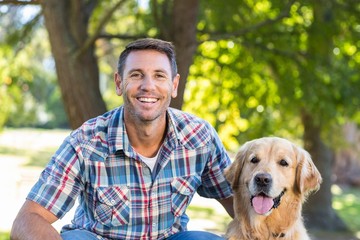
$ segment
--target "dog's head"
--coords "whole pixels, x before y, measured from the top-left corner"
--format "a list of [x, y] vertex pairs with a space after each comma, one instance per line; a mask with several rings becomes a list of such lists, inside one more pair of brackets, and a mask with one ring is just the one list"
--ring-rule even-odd
[[308, 194], [313, 191], [318, 189], [322, 180], [319, 172], [313, 162], [308, 152], [285, 139], [274, 137], [267, 137], [249, 141], [242, 146], [237, 154], [233, 163], [225, 172], [225, 176], [232, 186], [235, 196], [240, 195], [243, 197], [248, 197], [254, 210], [257, 214], [266, 215], [270, 214], [272, 210], [280, 205], [282, 197], [287, 194], [293, 194], [298, 196], [303, 201]]

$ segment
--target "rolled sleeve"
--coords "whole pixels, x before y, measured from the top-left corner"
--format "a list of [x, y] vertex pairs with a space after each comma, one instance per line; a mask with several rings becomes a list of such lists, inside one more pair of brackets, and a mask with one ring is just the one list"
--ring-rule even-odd
[[232, 192], [231, 187], [226, 179], [224, 175], [224, 169], [230, 165], [231, 161], [225, 149], [218, 136], [213, 128], [211, 128], [212, 130], [213, 139], [210, 153], [209, 160], [204, 171], [202, 175], [202, 186], [200, 186], [197, 192], [201, 196], [209, 198], [221, 199], [226, 198], [232, 196]]
[[78, 155], [71, 141], [71, 137], [68, 137], [59, 148], [41, 174], [38, 181], [33, 187], [27, 197], [27, 199], [36, 202], [51, 212], [59, 218], [61, 218], [70, 210], [74, 203], [82, 188], [82, 182], [80, 176], [80, 165]]

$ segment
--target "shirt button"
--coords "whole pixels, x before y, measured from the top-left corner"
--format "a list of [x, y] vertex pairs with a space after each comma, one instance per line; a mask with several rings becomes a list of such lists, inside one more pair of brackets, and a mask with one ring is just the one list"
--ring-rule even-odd
[[117, 202], [113, 199], [112, 201], [111, 199], [111, 203], [114, 204]]
[[190, 192], [190, 189], [186, 188], [185, 192], [188, 193]]

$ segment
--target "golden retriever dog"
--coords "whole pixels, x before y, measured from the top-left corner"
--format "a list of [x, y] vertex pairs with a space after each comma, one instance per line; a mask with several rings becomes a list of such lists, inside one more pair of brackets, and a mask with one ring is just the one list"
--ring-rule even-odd
[[310, 192], [318, 190], [322, 179], [308, 152], [285, 139], [276, 137], [266, 137], [247, 142], [239, 150], [234, 161], [230, 167], [226, 169], [225, 175], [232, 187], [234, 194], [234, 204], [235, 218], [229, 225], [226, 234], [227, 239], [234, 240], [270, 240], [274, 239], [291, 240], [305, 240], [310, 239], [304, 226], [301, 214], [303, 203]]

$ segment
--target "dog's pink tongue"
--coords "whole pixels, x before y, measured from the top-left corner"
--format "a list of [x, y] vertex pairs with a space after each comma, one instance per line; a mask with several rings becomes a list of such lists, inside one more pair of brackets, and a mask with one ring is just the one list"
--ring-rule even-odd
[[274, 203], [272, 198], [271, 198], [264, 196], [257, 196], [253, 198], [252, 201], [253, 206], [256, 213], [263, 215], [270, 211]]

